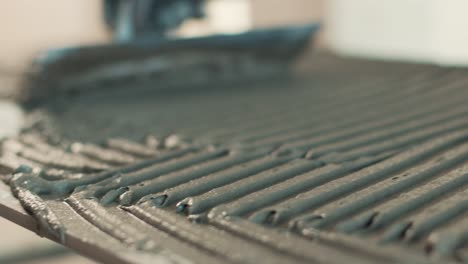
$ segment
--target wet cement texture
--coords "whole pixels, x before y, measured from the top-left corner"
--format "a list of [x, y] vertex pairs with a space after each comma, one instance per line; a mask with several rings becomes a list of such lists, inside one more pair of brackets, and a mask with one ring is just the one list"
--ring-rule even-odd
[[148, 92], [158, 83], [153, 79], [141, 84], [145, 89], [128, 84], [126, 93], [86, 93], [51, 101], [27, 114], [27, 124], [21, 135], [2, 141], [1, 164], [5, 180], [25, 207], [37, 220], [41, 234], [72, 247], [81, 243], [94, 248], [87, 253], [101, 261], [152, 263], [156, 260], [176, 263], [468, 263], [468, 95], [466, 70], [431, 66], [373, 62], [338, 58], [328, 55], [317, 55], [305, 65], [307, 71], [290, 77], [231, 85], [208, 85], [192, 90]]

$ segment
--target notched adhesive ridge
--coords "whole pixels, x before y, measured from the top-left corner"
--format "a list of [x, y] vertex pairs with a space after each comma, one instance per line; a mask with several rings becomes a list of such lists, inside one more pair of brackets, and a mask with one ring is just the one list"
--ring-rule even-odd
[[26, 188], [22, 187], [22, 184], [17, 182], [25, 179], [21, 179], [22, 174], [19, 174], [14, 177], [19, 177], [10, 181], [11, 190], [15, 197], [17, 197], [21, 204], [25, 209], [28, 212], [33, 216], [36, 221], [37, 225], [37, 233], [41, 236], [45, 236], [50, 237], [56, 240], [62, 244], [66, 243], [65, 242], [66, 234], [66, 227], [60, 222], [58, 217], [48, 207], [41, 198]]

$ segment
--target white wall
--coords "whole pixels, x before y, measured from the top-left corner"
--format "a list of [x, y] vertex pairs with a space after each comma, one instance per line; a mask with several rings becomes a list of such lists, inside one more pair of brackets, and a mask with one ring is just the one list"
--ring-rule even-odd
[[432, 62], [440, 64], [463, 65], [468, 65], [468, 1], [464, 0], [328, 0], [327, 5], [327, 37], [329, 45], [337, 52], [350, 55], [388, 59]]
[[50, 48], [104, 41], [109, 37], [102, 22], [101, 9], [101, 1], [95, 0], [42, 0], [38, 1], [34, 0], [15, 0], [13, 1], [2, 1], [0, 9], [0, 34], [1, 39], [0, 50], [0, 69], [8, 69], [11, 71], [18, 71], [22, 70], [24, 66], [37, 52]]

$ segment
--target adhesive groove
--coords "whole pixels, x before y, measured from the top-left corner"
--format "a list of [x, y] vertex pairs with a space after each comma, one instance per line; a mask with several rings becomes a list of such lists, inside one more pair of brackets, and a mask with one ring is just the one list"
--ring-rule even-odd
[[[468, 259], [468, 83], [465, 70], [430, 66], [369, 62], [323, 56], [309, 66], [312, 73], [287, 80], [258, 83], [237, 89], [221, 89], [218, 85], [192, 93], [162, 93], [157, 96], [111, 95], [105, 100], [77, 96], [64, 113], [56, 101], [47, 110], [47, 121], [41, 120], [27, 128], [17, 137], [1, 141], [0, 173], [24, 205], [51, 236], [61, 239], [69, 233], [68, 226], [60, 221], [74, 215], [99, 230], [102, 234], [122, 244], [134, 254], [153, 253], [166, 247], [190, 258], [195, 253], [194, 262], [203, 264], [206, 256], [213, 256], [215, 260], [236, 263], [460, 263]], [[177, 252], [179, 244], [194, 251]], [[142, 82], [147, 88], [155, 84]]]

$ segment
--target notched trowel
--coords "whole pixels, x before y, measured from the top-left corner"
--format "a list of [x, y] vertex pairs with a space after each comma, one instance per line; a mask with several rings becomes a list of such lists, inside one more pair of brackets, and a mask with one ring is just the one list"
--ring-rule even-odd
[[[153, 32], [141, 31], [146, 33], [136, 37], [134, 33], [118, 34], [123, 37], [114, 43], [102, 45], [73, 47], [48, 51], [42, 54], [34, 61], [25, 77], [18, 100], [28, 105], [34, 105], [53, 97], [90, 93], [145, 90], [169, 90], [178, 88], [189, 89], [199, 86], [227, 82], [264, 79], [287, 71], [289, 65], [308, 45], [310, 40], [319, 27], [318, 23], [309, 25], [250, 31], [238, 34], [225, 34], [191, 38], [181, 38], [164, 36]], [[139, 14], [121, 11], [116, 17], [124, 17], [125, 23], [113, 23], [129, 29], [129, 24], [135, 26], [135, 22], [128, 18]], [[116, 28], [116, 33], [124, 30]], [[153, 11], [152, 16], [159, 15]]]

